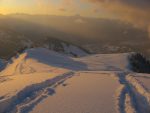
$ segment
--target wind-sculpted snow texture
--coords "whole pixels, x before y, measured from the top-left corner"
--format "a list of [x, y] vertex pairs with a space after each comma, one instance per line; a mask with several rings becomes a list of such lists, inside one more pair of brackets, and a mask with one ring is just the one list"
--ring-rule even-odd
[[150, 113], [150, 78], [149, 74], [139, 74], [131, 72], [128, 68], [129, 67], [128, 60], [128, 53], [124, 54], [102, 54], [92, 55], [84, 57], [78, 58], [74, 58], [64, 55], [58, 53], [47, 49], [41, 48], [36, 48], [27, 50], [22, 54], [12, 60], [0, 74], [0, 113]]

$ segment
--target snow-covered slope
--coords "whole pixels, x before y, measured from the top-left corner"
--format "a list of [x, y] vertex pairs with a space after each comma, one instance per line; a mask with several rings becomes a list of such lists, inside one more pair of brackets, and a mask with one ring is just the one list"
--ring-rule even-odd
[[129, 64], [128, 61], [128, 54], [102, 54], [92, 55], [84, 57], [79, 58], [75, 58], [52, 51], [48, 49], [42, 48], [36, 48], [27, 50], [23, 53], [17, 57], [13, 59], [11, 63], [0, 73], [0, 113], [61, 113], [99, 113], [149, 113], [150, 111], [149, 90], [149, 86], [148, 75], [139, 75], [132, 72], [128, 69]]
[[80, 65], [80, 63], [72, 59], [72, 58], [65, 55], [60, 54], [53, 51], [49, 51], [48, 49], [42, 48], [38, 48], [36, 49], [31, 49], [27, 50], [17, 58], [14, 58], [12, 62], [11, 63], [7, 65], [6, 69], [2, 71], [1, 75], [9, 75], [24, 74], [37, 73], [41, 72], [45, 72], [49, 71], [49, 67], [65, 68], [70, 69], [79, 69], [80, 67], [81, 66], [82, 68], [82, 65]]
[[105, 71], [106, 69], [106, 71], [110, 70], [111, 71], [115, 71], [128, 70], [128, 64], [129, 66], [128, 59], [128, 54], [102, 54], [92, 55], [84, 57], [78, 58], [73, 58], [66, 55], [63, 55], [53, 51], [48, 50], [50, 49], [41, 48], [37, 48], [35, 49], [31, 49], [27, 50], [17, 58], [12, 61], [2, 73], [3, 75], [3, 73], [7, 75], [14, 75], [22, 73], [26, 74], [35, 72], [39, 72], [42, 70], [50, 69], [45, 67], [50, 66], [62, 68], [74, 70], [86, 70], [101, 71], [99, 70]]
[[[34, 33], [32, 32], [36, 29], [38, 29], [38, 27], [37, 26], [33, 28], [31, 27], [34, 27], [29, 25], [32, 23], [28, 23], [29, 27], [30, 26], [27, 30], [26, 28], [28, 27], [22, 28], [21, 26], [20, 29], [17, 27], [11, 29], [12, 26], [7, 28], [5, 28], [6, 26], [4, 21], [4, 27], [0, 26], [0, 57], [7, 59], [10, 59], [13, 55], [14, 57], [17, 51], [19, 53], [26, 48], [39, 47], [44, 47], [54, 51], [56, 51], [60, 53], [65, 54], [76, 57], [86, 56], [85, 55], [89, 54], [89, 52], [81, 47], [78, 45], [80, 44], [72, 43], [68, 40], [69, 41], [64, 41], [64, 39], [59, 39], [52, 36], [49, 37], [45, 32], [43, 33], [40, 32], [44, 31], [40, 29]], [[14, 30], [16, 30], [16, 29], [20, 30], [21, 28], [22, 30], [20, 32], [16, 31], [15, 33]], [[52, 30], [48, 30], [49, 33]], [[23, 32], [24, 31], [23, 35], [21, 32]], [[2, 24], [1, 22], [0, 20], [0, 24]], [[8, 24], [8, 22], [5, 23]], [[27, 25], [25, 24], [24, 24], [25, 26]], [[1, 21], [1, 17], [0, 19]], [[23, 25], [22, 23], [21, 25]], [[34, 38], [35, 37], [37, 38]]]
[[51, 39], [47, 42], [45, 43], [48, 43], [44, 45], [45, 47], [49, 49], [63, 54], [67, 54], [69, 56], [76, 57], [80, 57], [88, 55], [88, 52], [84, 49], [74, 45], [61, 40], [55, 39]]
[[62, 40], [60, 40], [56, 38], [48, 38], [50, 39], [45, 39], [45, 41], [44, 42], [40, 41], [42, 42], [36, 42], [29, 40], [22, 40], [21, 42], [24, 48], [25, 47], [29, 48], [34, 47], [41, 47], [49, 49], [49, 50], [59, 52], [59, 53], [74, 57], [82, 57], [88, 55], [89, 53], [87, 50], [82, 48], [78, 46], [67, 42]]
[[122, 53], [118, 54], [100, 54], [92, 55], [84, 57], [77, 59], [75, 60], [81, 62], [87, 65], [87, 68], [90, 70], [99, 70], [106, 71], [104, 70], [109, 71], [107, 70], [112, 71], [121, 71], [125, 70], [123, 71], [128, 70], [129, 72], [129, 64], [128, 57], [129, 53]]

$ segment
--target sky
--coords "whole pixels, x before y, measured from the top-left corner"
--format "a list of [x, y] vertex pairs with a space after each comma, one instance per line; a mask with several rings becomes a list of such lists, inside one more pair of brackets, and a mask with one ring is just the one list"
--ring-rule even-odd
[[138, 27], [146, 29], [150, 32], [150, 0], [0, 0], [0, 13], [4, 14], [17, 13], [39, 14], [43, 14], [60, 15], [68, 16], [73, 15], [78, 15], [92, 17], [98, 17], [109, 18], [118, 19], [124, 22], [131, 23], [135, 26]]
[[80, 0], [0, 0], [0, 11], [2, 14], [15, 13], [21, 13], [38, 14], [44, 14], [61, 15], [66, 15], [66, 16], [70, 15], [79, 14], [89, 16], [89, 13], [92, 14], [92, 10], [93, 10], [92, 4], [88, 3], [84, 3], [84, 1]]

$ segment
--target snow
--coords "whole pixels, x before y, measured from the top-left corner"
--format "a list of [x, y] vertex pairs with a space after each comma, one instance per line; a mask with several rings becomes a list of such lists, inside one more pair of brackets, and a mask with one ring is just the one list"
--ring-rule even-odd
[[134, 76], [134, 80], [135, 79], [139, 82], [140, 82], [141, 85], [149, 92], [150, 92], [150, 75], [148, 74], [134, 74], [133, 78]]
[[87, 53], [83, 50], [78, 47], [77, 47], [73, 45], [67, 45], [64, 43], [62, 43], [65, 53], [72, 55], [72, 56], [75, 55], [78, 57], [87, 56], [89, 54]]
[[84, 57], [77, 59], [77, 61], [81, 62], [87, 65], [87, 66], [89, 70], [93, 70], [96, 71], [94, 70], [110, 71], [129, 71], [129, 67], [128, 56], [130, 54], [126, 53], [122, 53], [120, 54], [100, 54], [92, 55]]
[[147, 74], [131, 74], [133, 75], [129, 75], [128, 74], [127, 79], [129, 83], [135, 91], [134, 91], [136, 95], [137, 99], [137, 103], [139, 103], [140, 108], [143, 110], [140, 110], [146, 113], [149, 113], [150, 111], [150, 92], [149, 87], [150, 89], [150, 84], [149, 75]]
[[44, 44], [44, 47], [54, 51], [59, 51], [59, 53], [65, 54], [72, 57], [82, 57], [88, 55], [88, 52], [81, 48], [71, 44], [58, 40], [50, 40], [50, 43], [46, 44]]
[[129, 53], [119, 54], [101, 54], [91, 55], [79, 58], [73, 58], [69, 56], [62, 54], [43, 48], [35, 48], [33, 49], [28, 49], [23, 53], [12, 60], [0, 74], [0, 113], [65, 113], [150, 113], [150, 87], [149, 74], [139, 74], [131, 72], [129, 69], [128, 57]]
[[[52, 66], [50, 65], [45, 64], [46, 63], [49, 56], [46, 55], [48, 50], [41, 48], [37, 49], [32, 49], [20, 55], [18, 58], [14, 59], [13, 59], [12, 63], [8, 64], [6, 68], [0, 74], [0, 96], [0, 112], [2, 112], [6, 110], [4, 106], [8, 107], [10, 105], [4, 105], [8, 100], [12, 102], [9, 102], [11, 106], [11, 104], [18, 94], [23, 91], [24, 92], [26, 92], [26, 88], [29, 87], [30, 87], [34, 84], [37, 84], [42, 83], [48, 80], [50, 80], [56, 77], [57, 76], [70, 72], [70, 70]], [[44, 53], [42, 54], [37, 56], [37, 52], [41, 52], [40, 51]], [[28, 88], [27, 91], [32, 90], [32, 88]], [[43, 58], [43, 62], [39, 62], [41, 58], [42, 60]], [[45, 60], [45, 63], [44, 62]]]
[[[80, 72], [78, 73], [68, 80], [67, 80], [63, 83], [67, 85], [64, 86], [62, 85], [58, 87], [53, 95], [48, 96], [48, 98], [40, 102], [30, 113], [43, 113], [41, 112], [48, 113], [73, 113], [101, 113], [99, 112], [106, 113], [116, 113], [115, 105], [115, 101], [114, 94], [115, 96], [115, 91], [118, 87], [120, 84], [116, 78], [108, 74], [101, 74], [93, 73], [91, 76], [91, 73], [84, 73]], [[108, 89], [110, 90], [105, 90]]]
[[24, 73], [24, 74], [29, 73], [34, 73], [34, 71], [39, 73], [40, 72], [45, 72], [53, 70], [55, 70], [55, 68], [68, 69], [76, 70], [82, 68], [86, 68], [86, 65], [72, 59], [72, 58], [65, 55], [62, 55], [57, 53], [53, 51], [49, 51], [48, 49], [40, 48], [36, 49], [32, 49], [28, 50], [24, 53], [19, 56], [20, 57], [15, 59], [11, 62], [13, 63], [8, 64], [5, 70], [1, 72], [1, 75], [14, 75]]

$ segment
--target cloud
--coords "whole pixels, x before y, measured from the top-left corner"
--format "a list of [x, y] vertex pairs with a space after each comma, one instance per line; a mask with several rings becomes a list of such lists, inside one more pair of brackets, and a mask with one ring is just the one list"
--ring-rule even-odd
[[64, 12], [67, 11], [65, 8], [59, 8], [59, 10]]
[[76, 23], [82, 24], [87, 22], [83, 19], [81, 18], [80, 18], [79, 18], [75, 20], [75, 24]]
[[[72, 12], [79, 11], [79, 13], [82, 12], [83, 8], [83, 4], [81, 4], [79, 3], [89, 4], [93, 6], [93, 8], [92, 12], [98, 15], [100, 13], [103, 17], [103, 14], [107, 16], [107, 12], [109, 16], [113, 18], [118, 19], [124, 22], [131, 23], [136, 27], [138, 27], [146, 30], [150, 32], [149, 28], [150, 24], [150, 0], [79, 0], [78, 4], [76, 0], [59, 0], [58, 4], [57, 9], [62, 12], [67, 12], [65, 11]], [[46, 5], [48, 8], [47, 3], [44, 2], [47, 0], [37, 0], [39, 3], [40, 4], [45, 7]], [[81, 8], [81, 10], [77, 10], [80, 8]], [[50, 3], [51, 0], [49, 0]], [[52, 5], [51, 7], [53, 7]]]
[[103, 9], [109, 13], [113, 14], [116, 20], [117, 19], [118, 19], [128, 23], [132, 23], [135, 27], [137, 27], [147, 30], [150, 34], [150, 0], [83, 0], [81, 1], [88, 2], [89, 2], [98, 7], [102, 9]]
[[99, 13], [99, 9], [93, 9], [94, 14], [95, 13]]
[[[113, 18], [121, 20], [125, 22], [131, 23], [136, 27], [144, 28], [145, 29], [149, 29], [150, 23], [150, 0], [54, 0], [32, 0], [30, 1], [34, 1], [35, 5], [33, 7], [31, 11], [35, 9], [33, 8], [38, 9], [32, 12], [40, 12], [46, 14], [63, 14], [70, 15], [79, 14], [89, 16], [100, 16], [109, 18]], [[13, 1], [14, 4], [18, 2], [15, 1], [19, 1], [21, 0], [0, 0], [1, 5], [2, 4], [1, 2], [5, 1], [6, 6], [7, 5]], [[21, 9], [23, 9], [21, 5]], [[27, 8], [25, 9], [29, 9], [31, 8]]]

